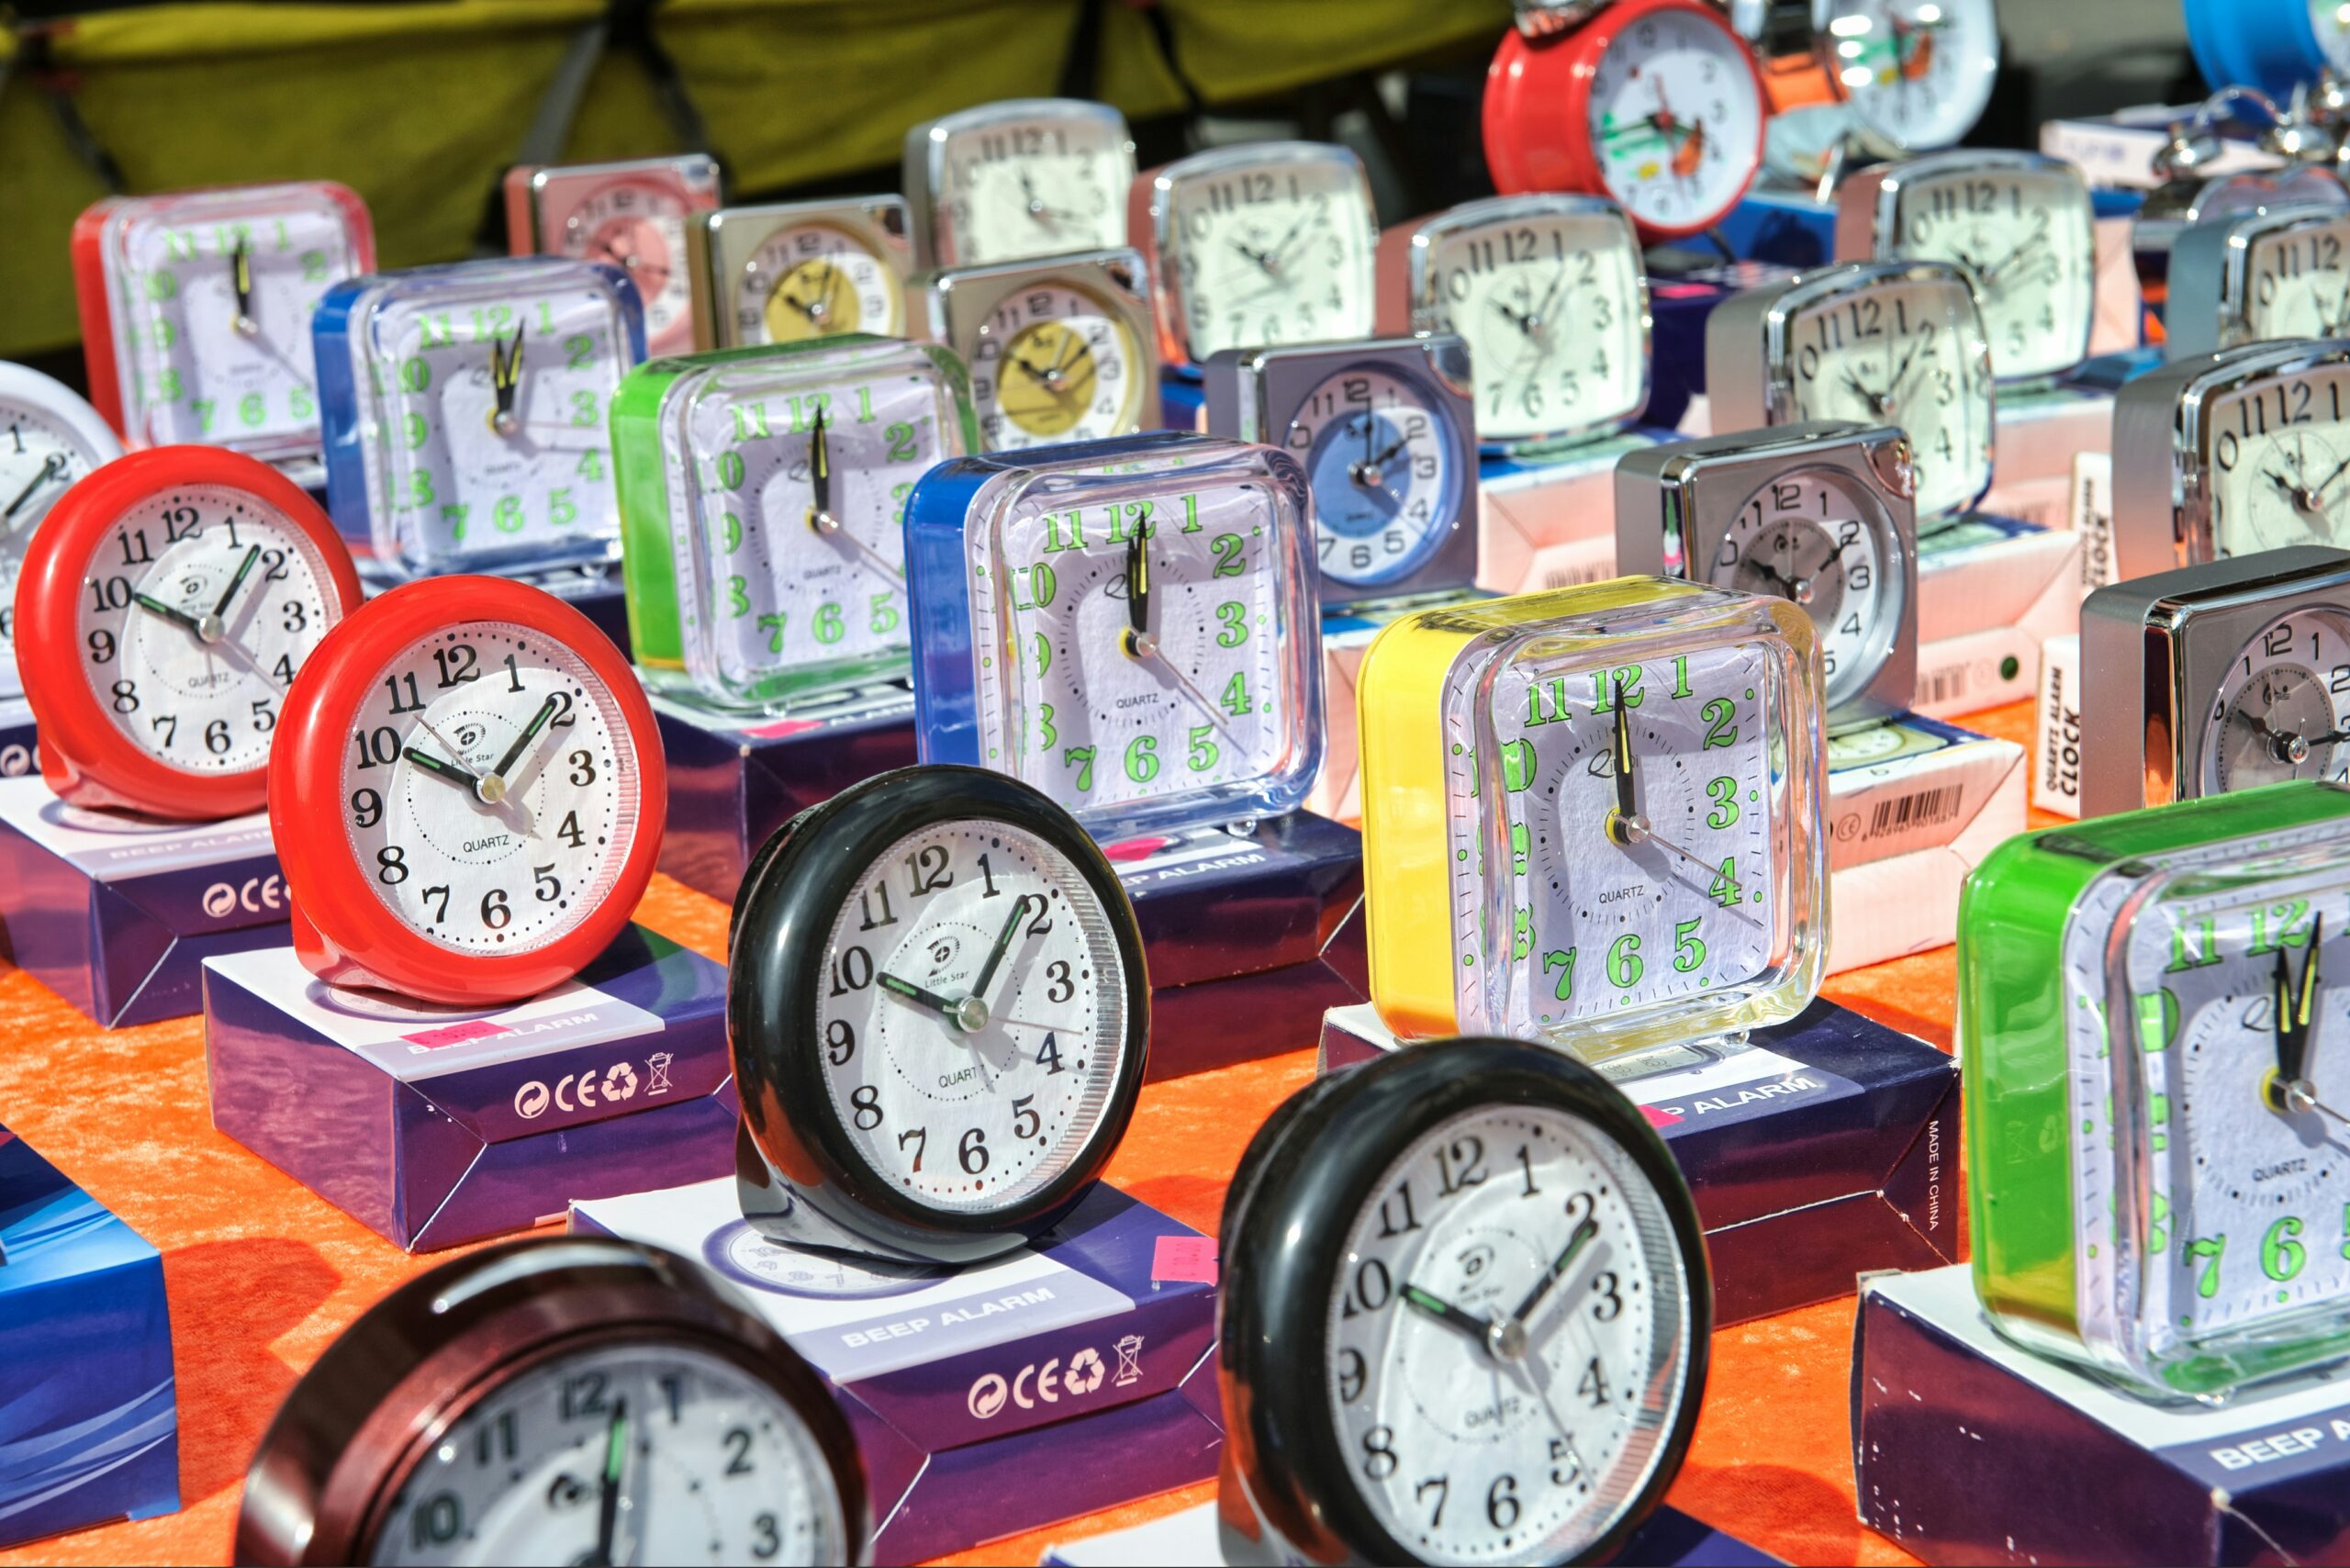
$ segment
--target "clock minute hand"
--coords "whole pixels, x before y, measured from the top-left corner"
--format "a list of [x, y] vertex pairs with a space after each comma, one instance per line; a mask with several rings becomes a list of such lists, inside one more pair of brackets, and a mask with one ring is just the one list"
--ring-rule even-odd
[[1016, 935], [1023, 922], [1029, 918], [1027, 909], [1031, 895], [1024, 893], [1016, 897], [1010, 915], [987, 956], [971, 987], [972, 995], [983, 1003], [990, 993], [991, 981]]
[[620, 1481], [624, 1465], [628, 1430], [625, 1395], [616, 1397], [609, 1428], [604, 1467], [599, 1482], [598, 1543], [588, 1562], [597, 1568], [614, 1568], [614, 1552], [621, 1494]]
[[0, 515], [0, 521], [12, 521], [26, 503], [36, 492], [64, 471], [67, 459], [62, 452], [51, 452], [33, 476]]
[[258, 334], [258, 324], [252, 313], [252, 277], [251, 261], [252, 253], [249, 241], [240, 235], [230, 252], [231, 283], [235, 297], [235, 312], [232, 321], [233, 330], [240, 335], [250, 337]]
[[247, 553], [210, 613], [203, 619], [199, 633], [207, 641], [213, 641], [222, 634], [229, 608], [262, 554], [261, 547], [256, 544], [248, 547]]
[[1622, 680], [1614, 681], [1612, 770], [1614, 777], [1615, 804], [1605, 820], [1604, 830], [1610, 841], [1627, 848], [1645, 834], [1647, 824], [1639, 815], [1633, 756]]
[[1511, 1316], [1511, 1320], [1522, 1328], [1559, 1281], [1573, 1265], [1576, 1260], [1599, 1233], [1595, 1219], [1586, 1216], [1577, 1226], [1561, 1250], [1517, 1305]]
[[2307, 1078], [2307, 1062], [2311, 1033], [2311, 1016], [2319, 985], [2323, 935], [2322, 914], [2313, 920], [2308, 952], [2298, 984], [2292, 980], [2288, 947], [2280, 943], [2277, 954], [2273, 1023], [2277, 1066], [2268, 1096], [2272, 1108], [2290, 1112], [2314, 1106], [2314, 1092]]
[[1125, 634], [1125, 651], [1135, 658], [1147, 657], [1157, 652], [1157, 643], [1150, 627], [1150, 588], [1147, 544], [1145, 533], [1147, 519], [1138, 520], [1127, 542], [1125, 583], [1127, 592], [1129, 627]]
[[476, 786], [476, 795], [486, 804], [496, 804], [506, 798], [509, 789], [512, 771], [518, 762], [537, 739], [560, 707], [557, 698], [550, 694], [520, 734], [509, 747], [491, 772], [480, 778]]

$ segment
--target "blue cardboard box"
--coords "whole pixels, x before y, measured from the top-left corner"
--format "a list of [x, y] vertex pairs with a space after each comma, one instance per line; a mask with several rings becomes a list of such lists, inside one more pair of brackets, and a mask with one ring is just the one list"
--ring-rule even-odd
[[0, 1547], [120, 1519], [144, 1519], [180, 1508], [175, 1383], [163, 1271], [158, 1251], [17, 1137], [0, 1126]]

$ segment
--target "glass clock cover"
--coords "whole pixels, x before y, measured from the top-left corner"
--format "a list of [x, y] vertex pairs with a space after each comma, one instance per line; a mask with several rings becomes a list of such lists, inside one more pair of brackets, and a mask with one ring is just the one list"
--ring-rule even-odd
[[2350, 1098], [2350, 1014], [2338, 982], [2350, 959], [2350, 793], [2306, 781], [2020, 835], [1994, 851], [1966, 884], [1959, 920], [1959, 1018], [1975, 1279], [1986, 1312], [2009, 1336], [2154, 1396], [2209, 1395], [2350, 1354], [2350, 1174], [2331, 1106]]
[[656, 684], [683, 685], [715, 705], [753, 710], [867, 679], [903, 677], [912, 636], [904, 577], [903, 514], [914, 484], [931, 466], [978, 446], [964, 368], [951, 353], [936, 346], [852, 336], [655, 360], [632, 374], [615, 400], [612, 428], [627, 544], [621, 559], [635, 660]]
[[93, 403], [133, 448], [180, 443], [220, 444], [265, 459], [315, 454], [320, 440], [311, 334], [311, 315], [330, 286], [375, 265], [373, 232], [365, 207], [349, 188], [326, 181], [110, 197], [87, 209], [75, 222], [72, 242], [75, 284]]
[[923, 761], [970, 763], [1021, 778], [1070, 810], [1098, 838], [1285, 813], [1301, 804], [1320, 768], [1323, 745], [1319, 619], [1314, 595], [1310, 501], [1300, 465], [1281, 450], [1214, 437], [1164, 433], [946, 463], [920, 481], [907, 508], [907, 569], [916, 626], [917, 737]]
[[1373, 331], [1377, 221], [1367, 174], [1353, 151], [1334, 144], [1296, 141], [1249, 143], [1197, 153], [1143, 174], [1132, 186], [1128, 230], [1150, 259], [1162, 357], [1169, 364], [1195, 364], [1223, 349], [1360, 338]]
[[1988, 340], [1994, 370], [2002, 381], [2033, 380], [2068, 370], [2087, 356], [2095, 318], [2096, 250], [2092, 205], [2087, 184], [2076, 165], [2035, 154], [1972, 149], [1926, 156], [1857, 175], [1839, 190], [1838, 252], [1853, 259], [1942, 261], [1965, 267]]
[[398, 577], [608, 558], [618, 550], [619, 521], [606, 427], [612, 393], [645, 353], [642, 305], [627, 273], [607, 263], [526, 256], [457, 263], [349, 279], [330, 291], [317, 314], [316, 341], [331, 510], [353, 547]]
[[692, 216], [686, 230], [694, 314], [694, 347], [704, 350], [805, 340], [858, 332], [890, 337], [907, 335], [905, 281], [912, 267], [907, 203], [896, 194], [722, 208]]
[[1453, 333], [1466, 342], [1474, 371], [1476, 427], [1480, 441], [1496, 450], [1529, 450], [1606, 433], [1636, 420], [1650, 394], [1651, 304], [1637, 231], [1613, 202], [1592, 196], [1537, 194], [1467, 202], [1433, 218], [1382, 234], [1378, 253], [1381, 330], [1390, 333]]
[[1825, 0], [1823, 28], [1832, 52], [1831, 68], [1863, 127], [1900, 151], [1912, 151], [1953, 146], [1972, 129], [1986, 106], [1998, 76], [2001, 46], [1994, 0]]
[[913, 208], [923, 264], [941, 268], [989, 264], [1120, 246], [1128, 242], [1122, 210], [1136, 173], [1135, 148], [1122, 114], [1105, 104], [1069, 99], [1017, 99], [978, 106], [909, 129], [903, 145], [903, 188]]
[[1366, 654], [1358, 679], [1372, 1002], [1397, 1035], [1418, 1039], [1467, 1030], [1550, 1039], [1586, 1058], [1782, 1022], [1813, 999], [1825, 960], [1824, 740], [1816, 636], [1807, 613], [1789, 601], [1650, 577], [1413, 613], [1390, 624]]

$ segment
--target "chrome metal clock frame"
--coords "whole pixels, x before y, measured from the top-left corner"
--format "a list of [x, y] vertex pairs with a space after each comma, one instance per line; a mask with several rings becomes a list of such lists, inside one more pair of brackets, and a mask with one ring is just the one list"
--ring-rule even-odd
[[1478, 448], [1467, 345], [1456, 335], [1444, 333], [1335, 343], [1309, 343], [1261, 349], [1220, 351], [1203, 365], [1206, 432], [1284, 449], [1287, 431], [1309, 397], [1334, 375], [1359, 366], [1393, 374], [1423, 386], [1445, 418], [1454, 472], [1460, 476], [1460, 498], [1445, 539], [1416, 571], [1372, 589], [1318, 576], [1325, 609], [1394, 600], [1472, 587], [1478, 566]]
[[1071, 119], [1092, 119], [1114, 133], [1125, 155], [1124, 178], [1116, 184], [1130, 186], [1135, 175], [1135, 147], [1123, 113], [1109, 105], [1087, 100], [1057, 98], [1020, 98], [996, 101], [943, 116], [910, 129], [902, 153], [901, 189], [912, 210], [916, 257], [924, 269], [952, 264], [953, 234], [937, 215], [938, 199], [946, 187], [946, 147], [956, 136], [994, 125], [1047, 116]]
[[2304, 202], [2259, 207], [2240, 214], [2221, 216], [2182, 230], [2172, 245], [2164, 312], [2165, 361], [2175, 363], [2260, 341], [2253, 337], [2247, 306], [2253, 250], [2260, 241], [2307, 225], [2327, 225], [2350, 219], [2343, 207]]
[[1581, 221], [1611, 220], [1620, 226], [1632, 260], [1639, 322], [1639, 395], [1633, 405], [1618, 417], [1500, 442], [1481, 438], [1488, 451], [1531, 452], [1563, 442], [1612, 434], [1638, 422], [1653, 390], [1653, 316], [1642, 248], [1635, 227], [1618, 205], [1606, 197], [1572, 194], [1544, 193], [1483, 198], [1461, 204], [1409, 226], [1397, 276], [1378, 279], [1382, 291], [1401, 288], [1400, 302], [1390, 293], [1382, 300], [1381, 319], [1408, 323], [1408, 331], [1423, 335], [1447, 330], [1433, 298], [1432, 260], [1438, 245], [1454, 234], [1537, 217]]
[[686, 241], [696, 344], [705, 350], [742, 346], [744, 342], [731, 306], [739, 277], [760, 247], [778, 231], [811, 224], [830, 225], [867, 241], [874, 254], [893, 269], [901, 286], [913, 272], [909, 205], [902, 196], [884, 195], [722, 207], [687, 215]]
[[2334, 366], [2350, 367], [2350, 339], [2254, 344], [2163, 367], [2125, 384], [2116, 398], [2113, 419], [2113, 544], [2117, 581], [2216, 559], [2207, 446], [2207, 411], [2213, 403], [2257, 380]]
[[[1171, 196], [1177, 182], [1216, 179], [1235, 170], [1285, 165], [1302, 168], [1327, 163], [1351, 173], [1364, 213], [1376, 212], [1367, 173], [1360, 158], [1345, 147], [1335, 143], [1286, 141], [1236, 144], [1196, 153], [1161, 166], [1150, 175], [1147, 189], [1138, 188], [1130, 205], [1129, 242], [1139, 242], [1133, 230], [1139, 225], [1148, 230], [1151, 279], [1164, 358], [1187, 364], [1199, 363], [1191, 347], [1191, 329], [1182, 302], [1182, 288], [1168, 259], [1181, 252], [1184, 241], [1176, 234]], [[1376, 314], [1376, 233], [1375, 229], [1362, 250], [1357, 291], [1368, 312]]]
[[974, 351], [1001, 304], [1026, 289], [1060, 283], [1097, 297], [1129, 334], [1137, 361], [1134, 373], [1140, 394], [1136, 431], [1159, 428], [1158, 364], [1147, 267], [1139, 252], [1129, 247], [977, 266], [924, 272], [914, 276], [909, 286], [909, 318], [920, 311], [930, 339], [952, 349], [968, 367], [977, 365]]
[[2200, 759], [2212, 722], [2211, 706], [2231, 665], [2262, 628], [2298, 610], [2334, 606], [2350, 617], [2350, 551], [2305, 544], [2196, 565], [2115, 582], [2090, 594], [2082, 605], [2080, 657], [2082, 673], [2080, 811], [2083, 819], [2199, 797]]
[[1868, 640], [1875, 672], [1863, 689], [1823, 711], [1831, 734], [1865, 727], [1908, 710], [1915, 697], [1918, 619], [1916, 520], [1908, 440], [1897, 428], [1838, 421], [1808, 421], [1762, 431], [1751, 431], [1642, 448], [1619, 458], [1616, 472], [1617, 570], [1627, 575], [1663, 576], [1703, 582], [1740, 512], [1767, 483], [1798, 470], [1830, 470], [1848, 482], [1849, 492], [1877, 511], [1874, 523], [1886, 557], [1880, 564], [1897, 586], [1898, 599]]
[[[1964, 148], [1925, 154], [1857, 172], [1837, 190], [1836, 254], [1842, 257], [1892, 261], [1904, 259], [1900, 242], [1903, 196], [1915, 186], [1974, 171], [2069, 174], [2079, 190], [2078, 216], [2082, 226], [2081, 254], [2095, 255], [2094, 212], [2087, 185], [2075, 164], [2037, 153], [2004, 150]], [[2076, 365], [2088, 355], [2095, 325], [2094, 308], [2081, 319], [2078, 341], [2067, 365]], [[2046, 373], [1998, 378], [2004, 384], [2046, 381]]]

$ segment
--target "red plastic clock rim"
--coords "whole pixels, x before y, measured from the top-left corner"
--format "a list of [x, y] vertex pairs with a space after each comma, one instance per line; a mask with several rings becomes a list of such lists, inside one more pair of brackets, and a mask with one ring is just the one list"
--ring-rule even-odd
[[56, 795], [73, 805], [126, 809], [172, 820], [218, 820], [260, 810], [266, 798], [268, 764], [233, 773], [201, 773], [176, 768], [142, 749], [115, 724], [94, 690], [81, 659], [78, 612], [90, 559], [127, 510], [165, 490], [206, 486], [241, 491], [275, 511], [308, 539], [328, 567], [321, 592], [331, 595], [338, 622], [359, 609], [364, 594], [347, 546], [325, 513], [302, 489], [265, 463], [223, 447], [184, 445], [144, 449], [104, 465], [73, 486], [48, 514], [26, 552], [16, 596], [17, 644], [27, 699], [37, 720], [40, 769]]
[[[637, 676], [608, 637], [580, 611], [543, 590], [505, 578], [454, 576], [415, 581], [386, 592], [333, 628], [305, 664], [285, 703], [270, 764], [270, 818], [293, 908], [293, 946], [305, 967], [329, 983], [377, 989], [457, 1006], [520, 1000], [567, 980], [602, 953], [628, 924], [651, 878], [666, 825], [666, 765], [654, 714]], [[573, 929], [532, 952], [470, 955], [431, 941], [409, 929], [376, 894], [352, 852], [342, 819], [341, 763], [359, 710], [391, 656], [432, 634], [464, 622], [496, 622], [526, 627], [579, 656], [609, 690], [621, 712], [623, 737], [639, 785], [639, 811], [632, 841], [609, 893]]]
[[1699, 0], [1617, 0], [1579, 29], [1540, 39], [1528, 39], [1514, 28], [1506, 33], [1490, 65], [1483, 106], [1483, 136], [1489, 170], [1501, 195], [1570, 191], [1615, 198], [1606, 185], [1590, 129], [1591, 84], [1602, 57], [1624, 31], [1646, 17], [1666, 12], [1688, 14], [1720, 31], [1744, 63], [1757, 105], [1756, 132], [1746, 175], [1723, 207], [1693, 221], [1667, 226], [1632, 218], [1643, 241], [1674, 240], [1701, 232], [1719, 222], [1745, 195], [1760, 168], [1770, 101], [1751, 52], [1718, 9]]

